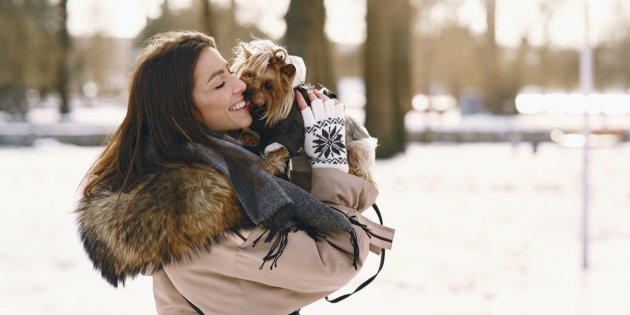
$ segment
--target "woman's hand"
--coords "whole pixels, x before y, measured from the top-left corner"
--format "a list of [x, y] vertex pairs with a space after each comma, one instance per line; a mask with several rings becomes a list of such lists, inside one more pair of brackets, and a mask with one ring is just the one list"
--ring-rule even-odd
[[347, 154], [345, 144], [345, 122], [343, 106], [336, 100], [332, 100], [327, 97], [318, 91], [313, 92], [315, 93], [307, 92], [311, 105], [310, 109], [307, 105], [301, 94], [297, 93], [297, 102], [303, 116], [305, 128], [305, 149], [310, 163], [313, 168], [332, 168], [340, 170], [347, 173], [349, 169], [347, 159]]

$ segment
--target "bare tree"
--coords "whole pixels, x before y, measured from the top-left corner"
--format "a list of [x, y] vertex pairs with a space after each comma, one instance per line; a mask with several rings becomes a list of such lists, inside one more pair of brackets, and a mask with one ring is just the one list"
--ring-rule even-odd
[[366, 115], [365, 125], [372, 135], [379, 139], [380, 146], [377, 152], [377, 157], [382, 158], [390, 157], [405, 150], [405, 140], [404, 114], [410, 103], [410, 86], [409, 64], [410, 8], [408, 0], [368, 0], [367, 17], [367, 37], [365, 45], [365, 77], [367, 102], [365, 107]]
[[499, 66], [499, 49], [496, 40], [495, 18], [496, 12], [496, 0], [486, 0], [487, 24], [486, 42], [484, 49], [484, 85], [482, 89], [484, 94], [485, 103], [488, 110], [496, 114], [509, 115], [517, 113], [514, 100], [519, 89], [517, 80], [510, 71], [506, 71], [501, 72]]
[[487, 23], [486, 44], [486, 59], [485, 65], [491, 77], [496, 75], [497, 57], [497, 49], [495, 24], [496, 18], [496, 0], [486, 0], [486, 19]]
[[214, 8], [216, 24], [220, 26], [213, 35], [217, 41], [217, 46], [223, 57], [230, 61], [234, 56], [232, 53], [233, 48], [237, 46], [239, 41], [246, 41], [251, 40], [251, 37], [261, 38], [265, 37], [264, 33], [254, 24], [244, 25], [240, 25], [235, 19], [237, 8], [237, 3], [233, 0], [228, 8]]
[[308, 70], [307, 75], [306, 82], [317, 84], [321, 84], [333, 90], [337, 88], [334, 74], [331, 50], [329, 40], [324, 36], [325, 16], [324, 0], [292, 0], [285, 18], [287, 25], [287, 31], [285, 35], [284, 41], [290, 54], [302, 57]]
[[68, 56], [71, 44], [69, 34], [67, 30], [67, 0], [63, 0], [59, 3], [60, 19], [59, 42], [61, 50], [61, 62], [58, 71], [58, 90], [61, 99], [60, 110], [63, 120], [70, 111], [68, 92], [69, 72], [70, 74], [68, 63]]
[[60, 50], [58, 36], [60, 22], [54, 6], [47, 0], [16, 1], [2, 0], [0, 6], [0, 110], [13, 114], [14, 119], [24, 120], [28, 111], [25, 94], [28, 89], [35, 88], [42, 92], [56, 89], [58, 85], [58, 74], [57, 70], [60, 62]]
[[209, 0], [203, 0], [203, 3], [196, 2], [189, 8], [183, 10], [178, 14], [174, 14], [168, 8], [166, 0], [162, 5], [162, 15], [155, 19], [149, 20], [146, 27], [138, 36], [136, 44], [140, 44], [152, 36], [161, 32], [176, 29], [185, 29], [198, 30], [207, 33], [215, 38], [217, 45], [219, 51], [226, 60], [232, 59], [232, 50], [237, 44], [238, 40], [248, 41], [252, 35], [260, 38], [265, 36], [255, 25], [239, 25], [235, 19], [236, 3], [232, 0], [229, 8], [224, 8], [213, 6]]
[[495, 25], [496, 0], [485, 0], [486, 4], [486, 15], [487, 27], [485, 47], [483, 49], [484, 79], [483, 90], [486, 106], [491, 112], [497, 113], [501, 113], [502, 100], [501, 100], [498, 92], [499, 76], [497, 64], [497, 49]]
[[394, 148], [399, 151], [404, 151], [406, 142], [406, 132], [404, 120], [405, 113], [411, 109], [411, 99], [412, 95], [411, 86], [411, 27], [410, 23], [411, 19], [411, 8], [409, 0], [399, 0], [392, 9], [391, 23], [392, 57], [391, 61], [393, 102], [394, 120], [394, 141], [398, 147]]
[[203, 6], [203, 31], [204, 32], [208, 34], [213, 35], [215, 34], [215, 29], [213, 11], [212, 7], [210, 3], [210, 0], [202, 0]]

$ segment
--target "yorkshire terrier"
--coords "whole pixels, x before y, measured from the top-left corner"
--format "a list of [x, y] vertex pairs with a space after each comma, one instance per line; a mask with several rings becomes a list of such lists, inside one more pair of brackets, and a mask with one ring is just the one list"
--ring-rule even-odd
[[[266, 172], [288, 179], [286, 175], [289, 159], [298, 156], [291, 160], [294, 162], [299, 159], [304, 140], [304, 125], [295, 97], [296, 92], [302, 93], [305, 100], [310, 105], [306, 92], [313, 89], [311, 85], [303, 85], [306, 69], [301, 58], [289, 55], [286, 49], [269, 40], [257, 40], [247, 43], [240, 43], [234, 50], [236, 56], [231, 69], [248, 86], [243, 96], [251, 103], [253, 122], [251, 126], [242, 130], [237, 139], [251, 151], [263, 155], [265, 161], [262, 165]], [[354, 118], [346, 113], [346, 144], [348, 157], [349, 173], [363, 178], [375, 185], [374, 174], [374, 155], [378, 140], [371, 137], [365, 128]], [[337, 98], [333, 93], [323, 87], [322, 92], [331, 98]], [[309, 163], [298, 163], [304, 165]]]

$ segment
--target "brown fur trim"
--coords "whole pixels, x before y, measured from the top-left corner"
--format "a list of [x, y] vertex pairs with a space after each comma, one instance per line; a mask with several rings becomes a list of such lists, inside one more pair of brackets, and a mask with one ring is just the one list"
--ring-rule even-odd
[[[207, 166], [198, 166], [199, 169], [172, 169], [159, 174], [128, 192], [121, 194], [118, 202], [119, 194], [110, 190], [105, 184], [95, 187], [97, 197], [90, 200], [82, 199], [76, 211], [78, 215], [77, 222], [80, 236], [86, 251], [94, 266], [110, 284], [116, 287], [130, 277], [134, 277], [139, 273], [151, 272], [160, 266], [193, 258], [198, 254], [209, 252], [212, 246], [226, 239], [226, 233], [234, 230], [254, 226], [243, 212], [235, 196], [231, 183], [222, 175]], [[136, 196], [132, 202], [125, 219], [124, 213], [134, 196]]]

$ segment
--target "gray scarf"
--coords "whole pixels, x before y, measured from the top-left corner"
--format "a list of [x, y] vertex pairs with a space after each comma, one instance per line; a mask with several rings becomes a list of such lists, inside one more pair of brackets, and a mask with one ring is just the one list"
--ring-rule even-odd
[[[317, 241], [319, 236], [315, 229], [335, 230], [350, 233], [355, 255], [353, 264], [356, 269], [356, 260], [358, 256], [358, 248], [356, 242], [356, 235], [351, 225], [359, 223], [349, 218], [342, 212], [327, 206], [307, 192], [287, 181], [267, 173], [259, 166], [253, 163], [248, 167], [262, 178], [261, 184], [255, 185], [252, 180], [242, 177], [224, 157], [205, 145], [197, 144], [188, 144], [186, 148], [191, 154], [195, 153], [195, 162], [209, 165], [228, 178], [234, 187], [236, 196], [248, 217], [255, 224], [264, 224], [267, 229], [254, 243], [254, 247], [267, 231], [269, 232], [264, 242], [270, 243], [276, 234], [280, 234], [271, 248], [270, 252], [263, 260], [262, 268], [267, 261], [272, 261], [271, 269], [277, 265], [277, 261], [287, 244], [288, 234], [302, 229], [311, 237]], [[243, 153], [259, 163], [264, 162], [261, 158], [243, 148], [241, 144], [232, 138], [205, 128], [206, 135], [214, 142]]]

